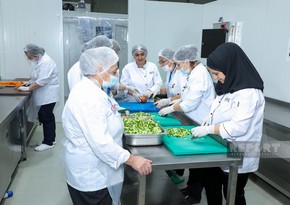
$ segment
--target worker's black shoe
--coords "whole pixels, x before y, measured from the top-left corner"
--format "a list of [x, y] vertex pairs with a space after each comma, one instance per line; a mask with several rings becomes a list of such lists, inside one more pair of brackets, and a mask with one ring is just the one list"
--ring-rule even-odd
[[196, 204], [200, 203], [200, 199], [196, 199], [191, 195], [188, 187], [181, 189], [180, 191], [188, 202], [190, 204]]

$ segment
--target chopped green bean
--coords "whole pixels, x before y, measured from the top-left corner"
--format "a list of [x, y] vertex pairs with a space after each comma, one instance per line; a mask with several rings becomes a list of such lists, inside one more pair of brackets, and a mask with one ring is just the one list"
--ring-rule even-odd
[[168, 135], [181, 138], [185, 137], [186, 135], [190, 135], [191, 133], [191, 131], [187, 129], [183, 128], [168, 128], [166, 131], [167, 135]]
[[126, 134], [160, 134], [162, 133], [162, 129], [160, 127], [156, 122], [149, 118], [135, 117], [133, 118], [123, 118], [124, 124], [124, 130]]

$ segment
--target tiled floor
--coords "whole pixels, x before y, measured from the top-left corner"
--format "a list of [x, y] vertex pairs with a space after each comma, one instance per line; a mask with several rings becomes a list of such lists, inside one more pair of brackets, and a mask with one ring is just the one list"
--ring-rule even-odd
[[[57, 127], [57, 143], [54, 149], [49, 150], [42, 152], [35, 152], [33, 149], [36, 144], [42, 140], [42, 127], [38, 126], [31, 138], [27, 151], [27, 160], [20, 163], [15, 177], [11, 185], [9, 190], [12, 190], [14, 193], [13, 197], [5, 199], [4, 205], [72, 205], [72, 203], [68, 193], [61, 163], [61, 159], [62, 141], [64, 137], [62, 126], [58, 122]], [[248, 205], [273, 205], [290, 204], [290, 200], [269, 186], [258, 178], [253, 176], [246, 186], [246, 196]], [[205, 195], [200, 204], [205, 205], [207, 204]], [[184, 187], [185, 183], [178, 185], [180, 187]], [[184, 177], [186, 177], [188, 172], [186, 172]]]

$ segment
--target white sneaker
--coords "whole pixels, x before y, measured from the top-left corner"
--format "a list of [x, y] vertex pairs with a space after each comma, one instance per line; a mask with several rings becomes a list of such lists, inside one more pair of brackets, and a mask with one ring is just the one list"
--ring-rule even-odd
[[[35, 145], [38, 146], [42, 144], [42, 142], [40, 142]], [[54, 140], [53, 145], [56, 145], [56, 142]]]
[[55, 146], [53, 145], [42, 144], [34, 148], [35, 151], [44, 151], [50, 149], [51, 149]]

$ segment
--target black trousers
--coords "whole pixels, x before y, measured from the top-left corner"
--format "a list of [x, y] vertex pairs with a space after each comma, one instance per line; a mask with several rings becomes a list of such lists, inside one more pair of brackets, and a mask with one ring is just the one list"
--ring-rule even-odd
[[[237, 185], [236, 190], [235, 205], [246, 205], [245, 193], [244, 189], [247, 183], [249, 175], [249, 173], [244, 173], [246, 174], [238, 174]], [[229, 174], [225, 172], [223, 174], [223, 191], [225, 198], [227, 195], [227, 189]]]
[[205, 188], [208, 205], [222, 205], [222, 171], [219, 167], [215, 167], [213, 168], [203, 168], [189, 169], [189, 176], [187, 184], [192, 197], [197, 201], [201, 201], [201, 197], [202, 189]]
[[54, 109], [56, 103], [49, 103], [51, 104], [41, 105], [41, 106], [38, 112], [38, 117], [41, 124], [42, 122], [43, 127], [43, 130], [44, 138], [42, 142], [43, 144], [52, 145], [55, 140], [56, 134], [56, 130], [55, 117], [53, 113], [53, 109]]
[[70, 195], [74, 205], [112, 205], [112, 200], [109, 193], [107, 188], [101, 190], [89, 192], [83, 192], [75, 189], [69, 185], [67, 184]]

